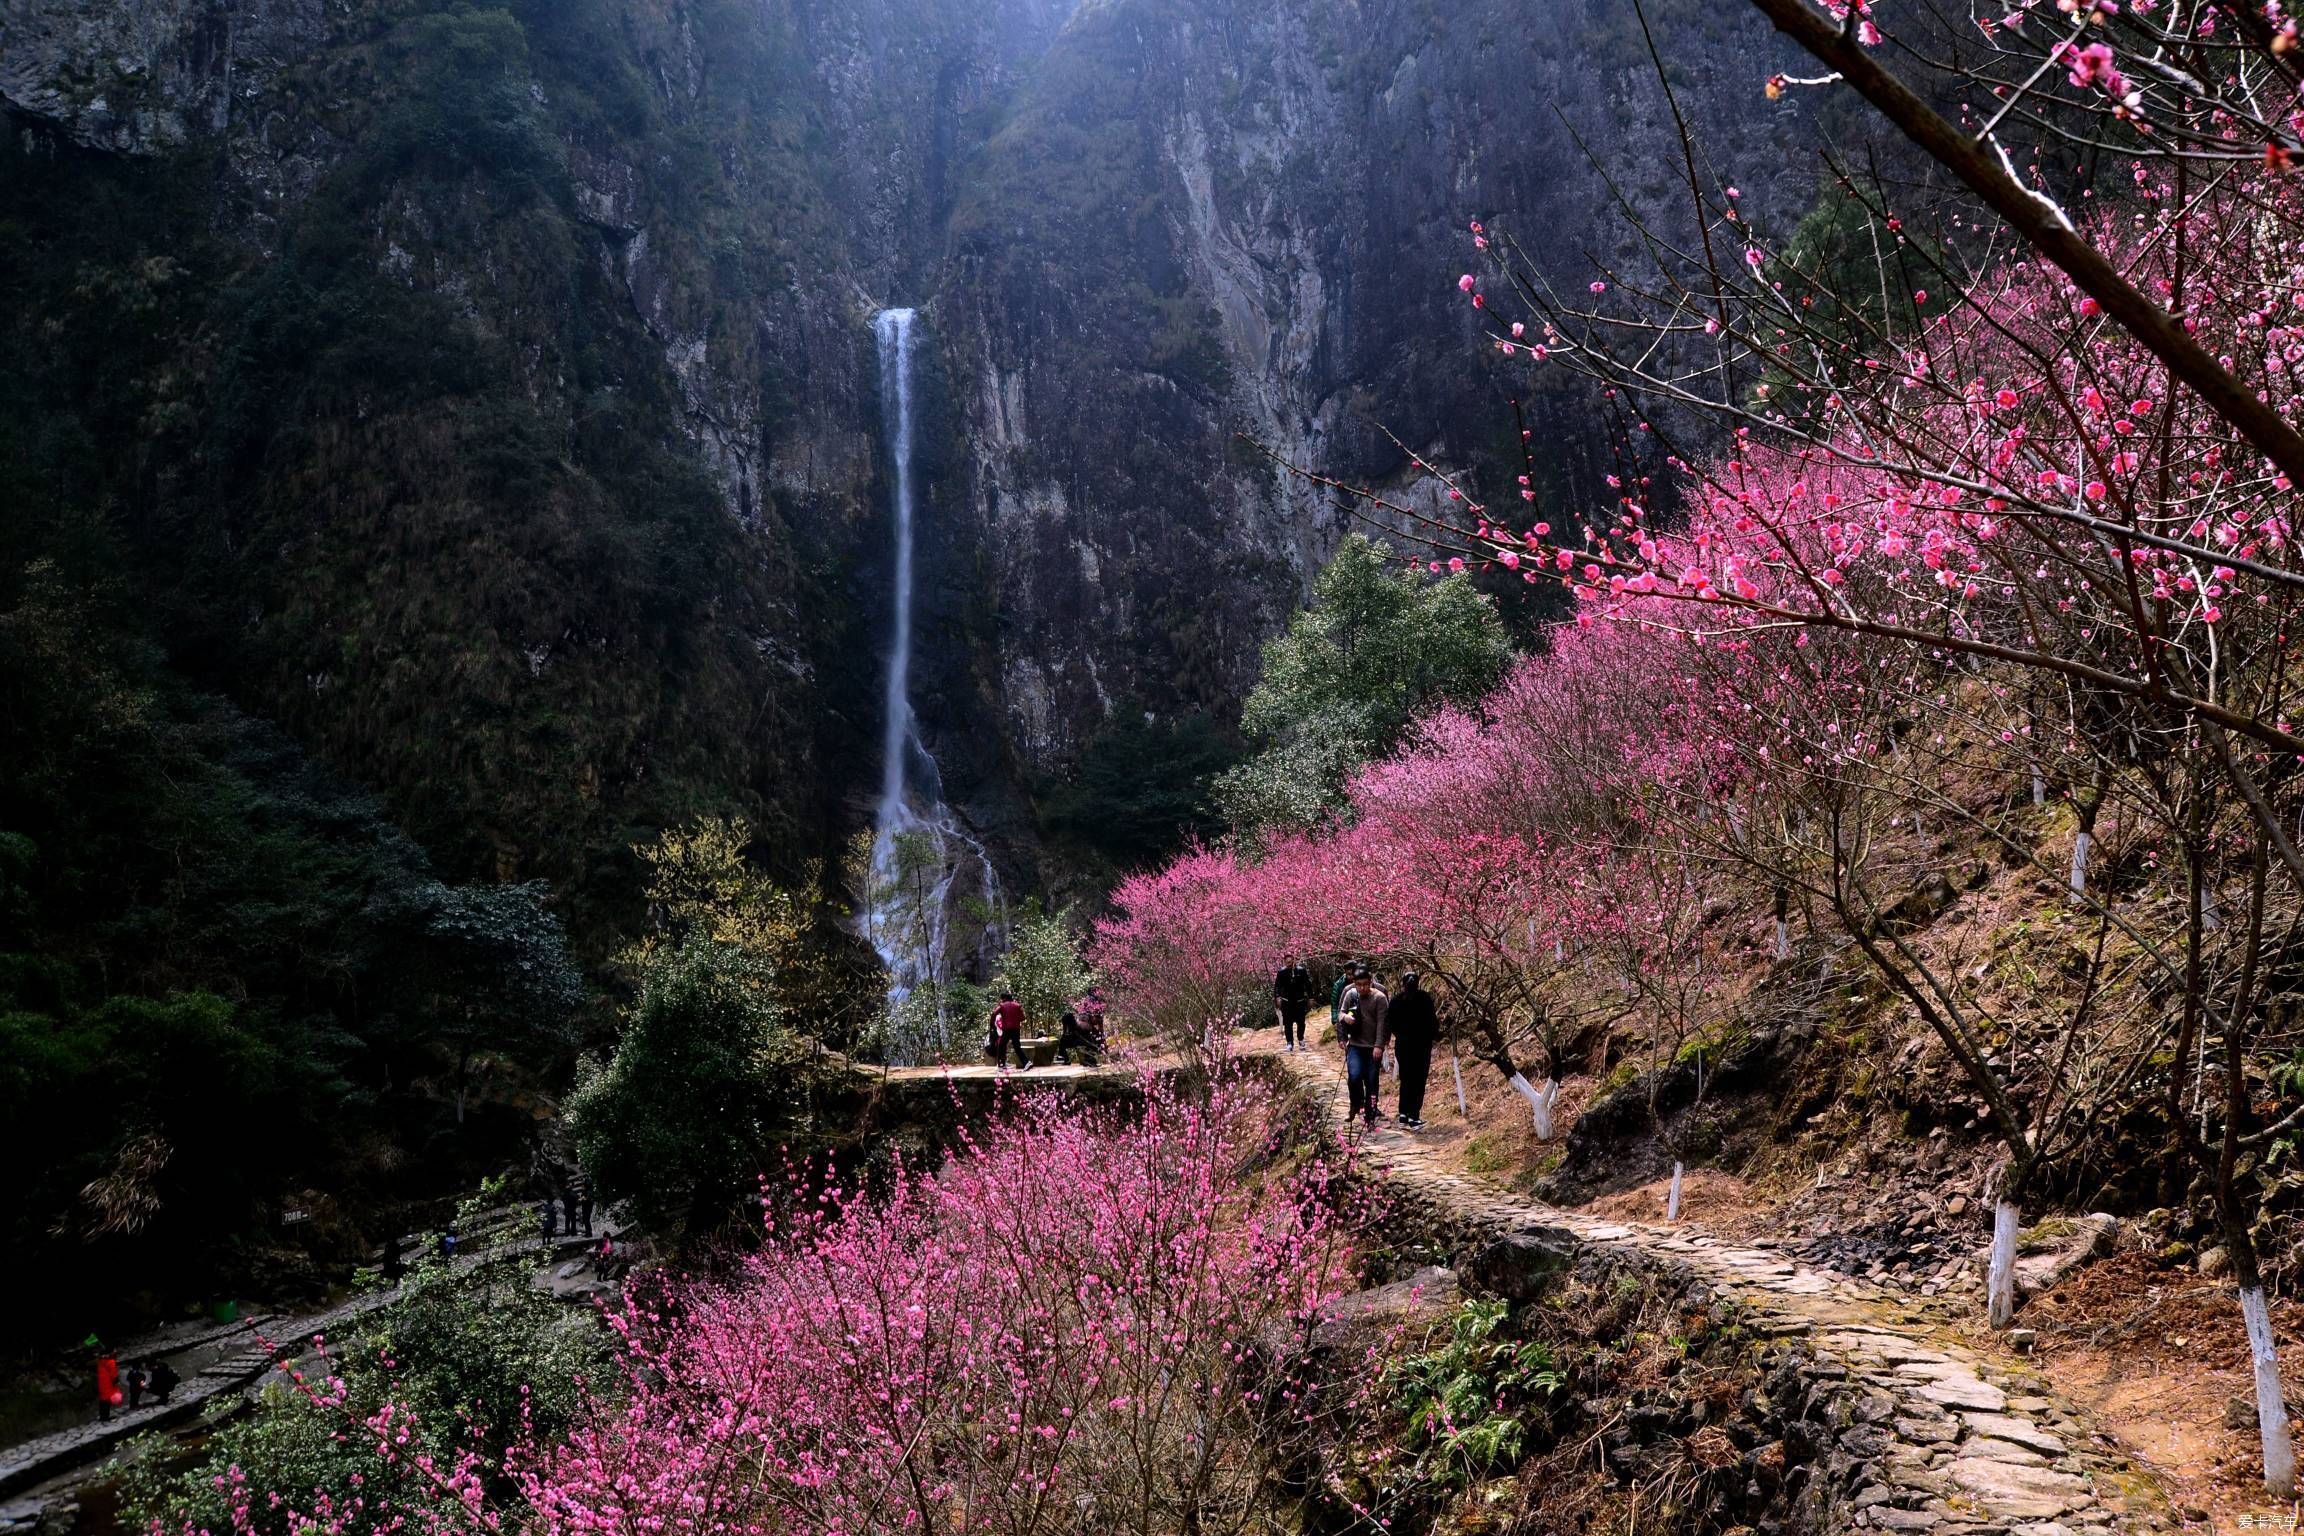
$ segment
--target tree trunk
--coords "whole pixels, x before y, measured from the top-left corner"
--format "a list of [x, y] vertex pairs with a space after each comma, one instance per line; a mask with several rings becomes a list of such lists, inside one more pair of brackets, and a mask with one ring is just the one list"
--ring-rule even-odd
[[2020, 1215], [2018, 1206], [2012, 1198], [2004, 1195], [1995, 1202], [1994, 1228], [1987, 1273], [1987, 1308], [1989, 1325], [1997, 1330], [2012, 1324], [2016, 1303], [2014, 1269]]
[[2031, 772], [2031, 793], [2033, 806], [2037, 808], [2045, 804], [2045, 779], [2036, 765]]
[[1673, 1166], [1673, 1171], [1669, 1189], [1665, 1219], [1669, 1223], [1678, 1222], [1681, 1199], [1683, 1173], [1683, 1164], [1676, 1160]]
[[1510, 1085], [1530, 1104], [1535, 1131], [1539, 1141], [1549, 1141], [1553, 1135], [1553, 1107], [1557, 1097], [1557, 1082], [1549, 1078], [1543, 1091], [1535, 1088], [1521, 1072], [1515, 1070], [1509, 1077]]
[[2265, 1292], [2260, 1283], [2242, 1290], [2239, 1297], [2252, 1360], [2254, 1389], [2263, 1460], [2264, 1483], [2269, 1494], [2286, 1499], [2295, 1489], [2294, 1453]]
[[1790, 893], [1788, 887], [1778, 886], [1774, 894], [1774, 958], [1778, 961], [1790, 960], [1792, 954], [1788, 918]]
[[2079, 829], [2076, 835], [2068, 885], [2074, 899], [2085, 898], [2087, 866], [2103, 792], [2100, 778], [2088, 793], [2076, 799]]
[[2284, 1390], [2279, 1375], [2276, 1344], [2254, 1241], [2247, 1224], [2247, 1213], [2238, 1205], [2228, 1181], [2218, 1198], [2220, 1222], [2237, 1287], [2250, 1354], [2266, 1491], [2279, 1498], [2289, 1498], [2296, 1488], [2294, 1448], [2289, 1429]]

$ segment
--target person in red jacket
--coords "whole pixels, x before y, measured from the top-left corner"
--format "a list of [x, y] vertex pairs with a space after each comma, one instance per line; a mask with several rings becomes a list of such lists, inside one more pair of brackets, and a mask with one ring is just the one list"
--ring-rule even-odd
[[113, 1356], [100, 1354], [95, 1363], [97, 1404], [101, 1421], [109, 1422], [114, 1408], [123, 1404], [124, 1396], [120, 1382], [117, 1360]]
[[996, 1064], [1005, 1066], [1009, 1047], [1013, 1045], [1019, 1069], [1029, 1072], [1031, 1064], [1021, 1044], [1021, 1032], [1025, 1018], [1024, 1010], [1011, 992], [1003, 992], [990, 1017], [990, 1033], [987, 1049]]

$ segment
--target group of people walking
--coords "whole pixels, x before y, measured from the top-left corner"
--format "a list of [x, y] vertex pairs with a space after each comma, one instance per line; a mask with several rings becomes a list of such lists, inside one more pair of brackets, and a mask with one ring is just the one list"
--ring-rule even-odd
[[538, 1201], [537, 1208], [541, 1239], [548, 1244], [555, 1241], [563, 1230], [568, 1237], [593, 1237], [594, 1200], [590, 1178], [579, 1168], [555, 1189], [547, 1189]]
[[[1397, 1114], [1401, 1125], [1420, 1130], [1432, 1054], [1438, 1035], [1438, 1014], [1434, 999], [1415, 970], [1400, 971], [1395, 988], [1387, 991], [1367, 962], [1340, 967], [1331, 994], [1331, 1026], [1344, 1049], [1350, 1116], [1374, 1124], [1382, 1118], [1378, 1105], [1387, 1050], [1391, 1053], [1399, 1079]], [[1297, 1052], [1308, 1043], [1307, 1022], [1314, 993], [1311, 973], [1299, 957], [1279, 970], [1274, 979], [1274, 999], [1283, 1034], [1283, 1051]]]
[[[1100, 988], [1091, 987], [1079, 1000], [1062, 1011], [1054, 1054], [1056, 1060], [1068, 1064], [1076, 1061], [1085, 1066], [1097, 1066], [1107, 1046], [1105, 1007]], [[996, 1064], [1004, 1066], [1012, 1050], [1019, 1070], [1030, 1071], [1034, 1066], [1021, 1040], [1027, 1013], [1012, 991], [1003, 991], [987, 1019], [986, 1053]]]
[[132, 1412], [141, 1408], [147, 1398], [154, 1404], [165, 1404], [182, 1378], [166, 1359], [157, 1357], [131, 1362], [123, 1368], [113, 1356], [98, 1351], [95, 1368], [98, 1413], [100, 1421], [109, 1422], [116, 1407]]
[[[1432, 1056], [1439, 1034], [1438, 1008], [1415, 969], [1403, 969], [1390, 990], [1382, 984], [1371, 964], [1365, 961], [1340, 966], [1331, 989], [1330, 1024], [1345, 1053], [1350, 1115], [1373, 1124], [1384, 1118], [1378, 1105], [1388, 1053], [1398, 1076], [1397, 1119], [1403, 1127], [1420, 1130]], [[1309, 1019], [1316, 995], [1312, 971], [1297, 957], [1276, 972], [1272, 991], [1286, 1052], [1298, 1052], [1309, 1043]], [[1105, 1006], [1100, 989], [1092, 988], [1061, 1015], [1055, 1058], [1095, 1066], [1106, 1048]], [[1012, 1055], [1019, 1071], [1034, 1068], [1022, 1041], [1027, 1012], [1012, 992], [1003, 991], [987, 1018], [986, 1055], [1003, 1067]]]

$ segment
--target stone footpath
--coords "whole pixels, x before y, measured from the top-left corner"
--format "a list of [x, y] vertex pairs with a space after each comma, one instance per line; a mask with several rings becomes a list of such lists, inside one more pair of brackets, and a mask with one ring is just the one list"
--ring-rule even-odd
[[[1895, 1292], [1798, 1263], [1767, 1242], [1733, 1246], [1690, 1226], [1614, 1222], [1546, 1205], [1438, 1166], [1413, 1134], [1389, 1120], [1351, 1132], [1364, 1155], [1407, 1193], [1494, 1237], [1561, 1232], [1579, 1243], [1630, 1253], [1684, 1272], [1741, 1305], [1755, 1333], [1802, 1347], [1810, 1419], [1822, 1441], [1843, 1453], [1850, 1472], [1822, 1512], [1828, 1529], [2055, 1536], [2174, 1531], [2178, 1525], [2151, 1480], [2017, 1360], [1982, 1356], [1945, 1337], [1942, 1326]], [[1314, 1050], [1275, 1058], [1296, 1082], [1343, 1113], [1346, 1100], [1341, 1059], [1331, 1050]]]

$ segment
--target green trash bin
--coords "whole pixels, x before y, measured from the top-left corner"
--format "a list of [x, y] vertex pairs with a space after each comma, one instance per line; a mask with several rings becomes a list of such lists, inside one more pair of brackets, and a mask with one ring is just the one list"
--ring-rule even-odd
[[224, 1324], [236, 1322], [239, 1317], [239, 1309], [235, 1300], [223, 1300], [215, 1303], [211, 1309], [212, 1318], [216, 1323]]

